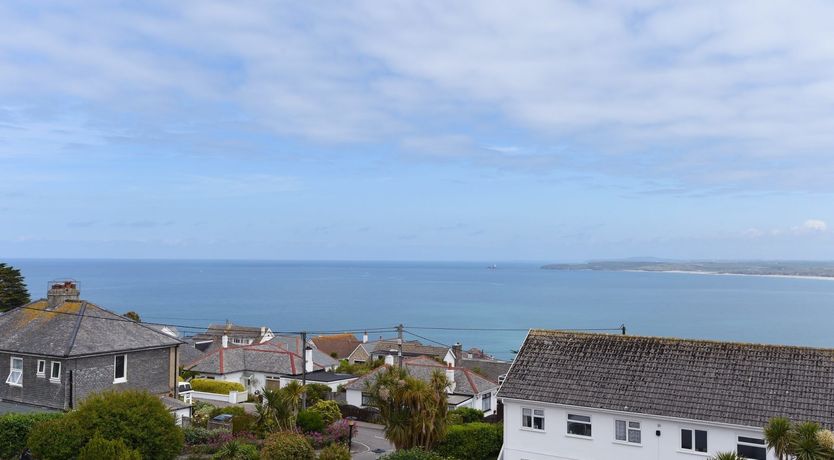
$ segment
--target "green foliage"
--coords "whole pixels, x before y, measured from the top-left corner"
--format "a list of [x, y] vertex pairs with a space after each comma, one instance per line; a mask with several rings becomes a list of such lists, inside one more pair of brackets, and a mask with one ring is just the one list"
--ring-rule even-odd
[[744, 460], [742, 456], [741, 458], [737, 453], [733, 452], [718, 452], [715, 456], [711, 457], [711, 460]]
[[0, 416], [0, 459], [17, 458], [26, 446], [26, 438], [35, 425], [39, 423], [63, 417], [63, 413], [11, 413]]
[[785, 459], [789, 455], [792, 433], [791, 421], [784, 417], [773, 417], [764, 428], [764, 434], [768, 447], [773, 450], [776, 455], [779, 459]]
[[322, 400], [326, 400], [331, 392], [330, 387], [326, 385], [317, 383], [312, 383], [305, 386], [308, 407], [313, 405]]
[[253, 432], [256, 430], [257, 418], [255, 415], [246, 413], [248, 414], [236, 415], [232, 418], [232, 433], [247, 432]]
[[351, 460], [351, 455], [349, 450], [346, 445], [337, 443], [333, 443], [325, 447], [320, 451], [319, 455], [318, 460]]
[[121, 315], [136, 322], [141, 322], [141, 318], [139, 314], [137, 312], [133, 311], [129, 311]]
[[69, 414], [63, 417], [37, 424], [28, 435], [26, 442], [34, 457], [40, 460], [69, 460], [76, 459], [80, 450], [90, 439], [88, 432], [82, 427], [77, 418]]
[[794, 425], [790, 447], [792, 455], [798, 460], [820, 460], [830, 458], [830, 451], [820, 444], [817, 435], [821, 429], [820, 425], [814, 422], [805, 422]]
[[382, 456], [379, 460], [454, 460], [444, 456], [437, 453], [418, 448], [413, 448], [411, 449], [401, 450]]
[[190, 381], [193, 390], [203, 392], [228, 395], [232, 391], [244, 391], [245, 387], [241, 384], [237, 382], [230, 382], [219, 380], [205, 379], [195, 378]]
[[297, 419], [297, 426], [304, 432], [322, 432], [326, 426], [320, 413], [309, 410], [299, 412]]
[[826, 460], [834, 458], [834, 450], [832, 446], [834, 442], [834, 434], [826, 430], [822, 430], [819, 424], [814, 422], [791, 423], [786, 417], [775, 417], [770, 420], [764, 429], [765, 440], [769, 446], [780, 460]]
[[395, 367], [387, 369], [377, 374], [375, 379], [367, 383], [367, 390], [371, 399], [371, 405], [379, 410], [381, 420], [385, 427], [385, 435], [398, 449], [409, 449], [415, 447], [430, 449], [439, 441], [445, 437], [447, 418], [447, 391], [448, 382], [443, 372], [435, 372], [428, 383], [410, 376], [404, 368]]
[[81, 450], [78, 456], [78, 460], [143, 460], [138, 451], [127, 447], [121, 439], [109, 440], [96, 435]]
[[210, 419], [222, 414], [227, 414], [235, 416], [241, 416], [246, 415], [245, 407], [241, 406], [237, 406], [229, 405], [231, 406], [217, 407], [213, 407], [210, 411], [208, 415], [209, 419]]
[[30, 297], [23, 277], [20, 270], [4, 263], [0, 263], [0, 313], [26, 304], [30, 302]]
[[187, 381], [196, 377], [200, 374], [198, 371], [194, 371], [185, 369], [182, 365], [179, 368], [179, 378], [183, 380], [180, 381]]
[[126, 390], [124, 391], [107, 391], [90, 396], [81, 403], [77, 410], [69, 414], [66, 418], [75, 418], [88, 434], [88, 440], [95, 432], [108, 439], [122, 439], [128, 447], [139, 450], [144, 458], [161, 459], [174, 459], [183, 447], [183, 433], [176, 425], [174, 419], [167, 409], [157, 397], [145, 391]]
[[190, 446], [203, 444], [207, 444], [217, 438], [220, 433], [227, 433], [227, 430], [209, 429], [204, 427], [194, 426], [190, 426], [183, 429], [185, 443]]
[[304, 388], [298, 382], [292, 381], [285, 387], [275, 390], [265, 389], [262, 394], [263, 399], [263, 403], [256, 406], [258, 416], [257, 423], [258, 431], [262, 434], [278, 430], [292, 430], [296, 425], [296, 419], [299, 410], [301, 398]]
[[340, 411], [339, 405], [336, 401], [328, 400], [319, 400], [307, 410], [320, 414], [324, 424], [329, 425], [342, 418], [341, 409]]
[[484, 419], [484, 415], [483, 411], [467, 407], [463, 407], [452, 410], [448, 414], [449, 424], [463, 424], [477, 422], [482, 422]]
[[492, 424], [477, 422], [461, 425], [454, 425], [449, 427], [445, 439], [436, 446], [435, 451], [445, 456], [465, 460], [483, 460], [496, 458], [501, 448], [503, 441], [503, 429], [501, 424]]
[[302, 435], [291, 432], [279, 432], [273, 434], [265, 440], [261, 455], [261, 460], [315, 460], [315, 454], [312, 446]]
[[363, 363], [350, 364], [346, 358], [340, 361], [339, 365], [336, 369], [336, 372], [343, 373], [347, 373], [359, 376], [364, 375], [383, 365], [384, 363], [384, 359], [373, 360]]
[[232, 440], [224, 444], [212, 457], [213, 460], [259, 460], [259, 453], [256, 446], [236, 440]]

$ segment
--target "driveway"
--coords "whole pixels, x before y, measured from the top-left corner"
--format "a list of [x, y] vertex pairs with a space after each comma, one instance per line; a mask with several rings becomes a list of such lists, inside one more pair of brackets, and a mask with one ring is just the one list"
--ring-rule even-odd
[[[351, 453], [352, 459], [369, 460], [375, 460], [386, 453], [390, 453], [394, 450], [393, 446], [384, 436], [384, 426], [357, 421], [355, 429], [357, 430], [354, 435]], [[375, 449], [381, 449], [385, 452], [375, 453]]]

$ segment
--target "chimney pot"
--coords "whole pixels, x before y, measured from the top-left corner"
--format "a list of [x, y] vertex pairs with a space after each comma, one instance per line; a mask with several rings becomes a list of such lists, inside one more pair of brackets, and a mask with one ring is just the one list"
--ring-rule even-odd
[[363, 333], [362, 342], [363, 343], [367, 343], [368, 341], [368, 335], [367, 331]]
[[305, 358], [306, 364], [305, 368], [306, 372], [313, 372], [314, 370], [313, 355], [313, 349], [309, 346], [305, 348]]
[[65, 280], [63, 281], [54, 281], [50, 283], [50, 287], [47, 294], [47, 308], [51, 310], [57, 307], [67, 300], [79, 300], [80, 292], [75, 281], [71, 280]]

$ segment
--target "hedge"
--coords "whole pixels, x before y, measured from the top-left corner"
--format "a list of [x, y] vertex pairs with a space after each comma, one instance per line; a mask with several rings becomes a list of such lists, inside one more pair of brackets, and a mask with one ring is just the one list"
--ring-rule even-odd
[[449, 457], [444, 456], [435, 452], [427, 451], [420, 448], [414, 448], [412, 449], [396, 451], [380, 457], [380, 460], [456, 460]]
[[483, 411], [467, 407], [461, 407], [448, 412], [449, 424], [464, 424], [484, 421], [484, 415]]
[[192, 390], [202, 392], [228, 395], [232, 391], [237, 391], [241, 392], [245, 390], [245, 388], [242, 384], [235, 382], [229, 382], [220, 380], [204, 379], [192, 379], [190, 383], [191, 383]]
[[42, 422], [59, 418], [63, 416], [63, 413], [56, 412], [54, 413], [13, 413], [0, 416], [0, 459], [17, 459], [26, 446], [26, 437], [35, 425]]
[[461, 425], [452, 425], [448, 427], [446, 438], [436, 446], [435, 451], [442, 455], [462, 460], [480, 460], [495, 459], [499, 453], [503, 442], [503, 428], [501, 424], [491, 424], [478, 422]]
[[38, 424], [32, 430], [27, 438], [27, 445], [30, 449], [33, 456], [40, 460], [68, 460], [77, 459], [79, 452], [87, 443], [91, 437], [81, 425], [77, 417], [73, 414]]

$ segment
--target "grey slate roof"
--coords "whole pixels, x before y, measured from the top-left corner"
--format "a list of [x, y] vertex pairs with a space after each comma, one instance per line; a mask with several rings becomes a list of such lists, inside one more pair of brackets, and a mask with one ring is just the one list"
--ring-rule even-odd
[[497, 382], [499, 377], [508, 373], [511, 363], [506, 361], [487, 359], [475, 359], [463, 358], [458, 361], [457, 366], [471, 370], [475, 373]]
[[[460, 368], [453, 368], [455, 372], [455, 385], [454, 394], [467, 395], [473, 395], [489, 391], [498, 387], [498, 384], [476, 374], [468, 369]], [[437, 371], [444, 372], [448, 368], [443, 364], [439, 363], [428, 357], [420, 356], [422, 357], [411, 358], [403, 360], [403, 366], [411, 376], [429, 383], [433, 373]], [[366, 382], [373, 381], [376, 377], [387, 366], [382, 366], [369, 373], [346, 385], [344, 388], [354, 390], [364, 390], [366, 387]]]
[[[281, 343], [268, 342], [263, 344], [255, 344], [243, 346], [231, 346], [227, 348], [216, 348], [194, 362], [185, 364], [186, 369], [204, 373], [217, 374], [225, 374], [244, 371], [276, 374], [295, 375], [302, 373], [303, 365], [302, 357], [295, 353], [287, 350]], [[314, 358], [314, 369], [321, 369], [324, 367]]]
[[[277, 344], [296, 354], [300, 354], [304, 349], [299, 336], [291, 336], [277, 335], [267, 343]], [[320, 364], [325, 367], [334, 367], [338, 365], [338, 361], [327, 354], [313, 347], [313, 361]]]
[[259, 340], [263, 336], [262, 332], [265, 332], [266, 328], [250, 326], [242, 326], [228, 322], [223, 324], [210, 324], [205, 332], [192, 336], [197, 340], [209, 340], [226, 335], [229, 337], [240, 338], [249, 338]]
[[784, 416], [797, 421], [817, 421], [828, 427], [834, 426], [834, 350], [800, 347], [615, 335], [573, 333], [542, 330], [531, 330], [499, 392], [499, 397], [645, 414], [761, 427], [773, 416]]
[[67, 300], [51, 310], [47, 310], [47, 300], [39, 300], [0, 315], [0, 350], [4, 351], [63, 357], [70, 357], [141, 349], [177, 346], [181, 341], [142, 324], [135, 322], [87, 301], [75, 300]]
[[[431, 356], [443, 359], [449, 350], [449, 348], [436, 346], [424, 345], [417, 341], [404, 341], [402, 348], [404, 356]], [[398, 350], [398, 345], [396, 340], [380, 340], [375, 342], [366, 344], [371, 346], [370, 354], [386, 354], [392, 350]]]

